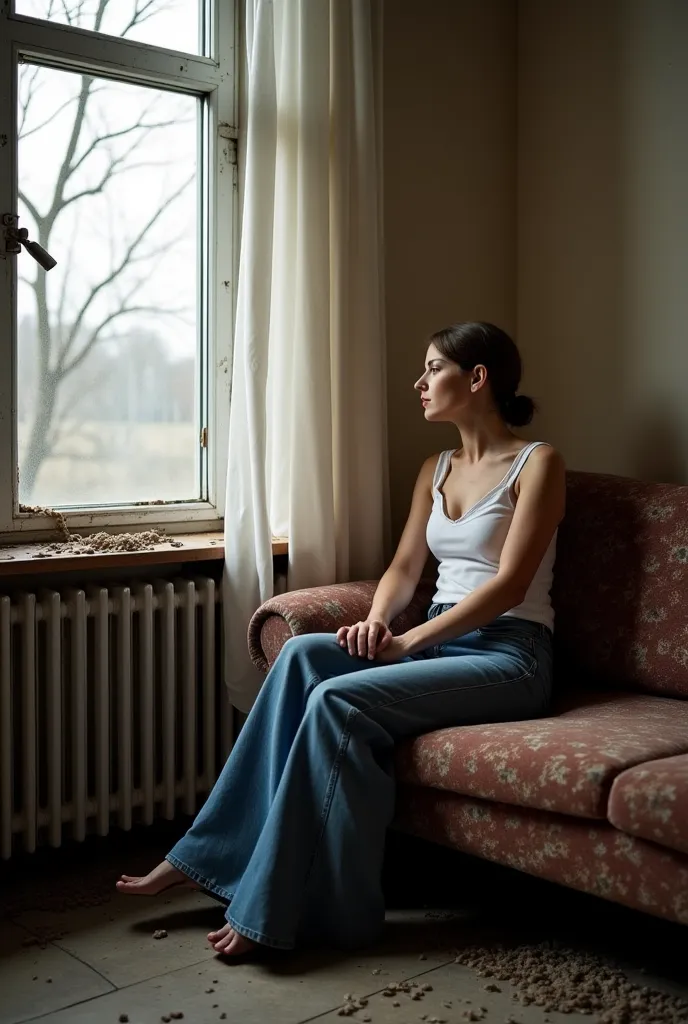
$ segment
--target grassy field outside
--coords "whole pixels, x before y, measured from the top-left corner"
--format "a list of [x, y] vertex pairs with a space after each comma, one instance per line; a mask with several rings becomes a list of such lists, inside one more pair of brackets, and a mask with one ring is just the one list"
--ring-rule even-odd
[[56, 452], [42, 463], [32, 495], [23, 494], [21, 487], [22, 456], [27, 443], [28, 425], [19, 424], [19, 460], [20, 498], [21, 502], [51, 506], [104, 504], [149, 501], [189, 500], [199, 497], [197, 461], [200, 448], [194, 423], [154, 423], [89, 421], [64, 425], [63, 438]]

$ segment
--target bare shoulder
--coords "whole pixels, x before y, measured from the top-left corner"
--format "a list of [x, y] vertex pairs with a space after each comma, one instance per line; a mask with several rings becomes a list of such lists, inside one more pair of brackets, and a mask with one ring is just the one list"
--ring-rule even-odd
[[516, 481], [516, 495], [520, 494], [524, 487], [530, 490], [534, 488], [540, 489], [544, 488], [548, 491], [562, 492], [565, 490], [566, 472], [565, 462], [560, 452], [548, 444], [541, 444], [531, 452]]
[[426, 458], [422, 464], [416, 480], [416, 491], [419, 491], [431, 493], [432, 489], [432, 484], [437, 466], [441, 453], [437, 453]]
[[442, 452], [438, 452], [431, 455], [425, 459], [421, 467], [420, 473], [434, 472]]
[[559, 451], [549, 444], [544, 443], [539, 445], [532, 451], [525, 464], [524, 468], [524, 472], [529, 469], [537, 468], [540, 473], [544, 472], [556, 474], [565, 472], [566, 467], [563, 457]]
[[418, 476], [419, 481], [432, 480], [440, 457], [442, 453], [438, 452], [426, 458], [422, 464]]

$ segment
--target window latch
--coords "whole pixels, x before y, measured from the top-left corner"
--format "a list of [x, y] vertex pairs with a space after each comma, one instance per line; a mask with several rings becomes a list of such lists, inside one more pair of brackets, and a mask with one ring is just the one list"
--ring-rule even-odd
[[17, 255], [23, 246], [44, 270], [48, 271], [56, 266], [57, 261], [38, 243], [30, 241], [28, 237], [28, 229], [18, 227], [19, 216], [14, 214], [3, 214], [2, 219], [3, 232], [5, 241], [5, 251], [0, 250], [0, 256], [6, 259], [8, 255]]

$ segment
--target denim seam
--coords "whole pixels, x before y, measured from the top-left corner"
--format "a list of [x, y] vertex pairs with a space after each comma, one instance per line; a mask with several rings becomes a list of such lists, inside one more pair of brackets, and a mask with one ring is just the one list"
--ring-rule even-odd
[[[310, 670], [312, 671], [306, 676], [306, 688], [310, 687], [314, 684], [323, 682], [323, 681], [318, 672], [314, 670]], [[310, 693], [307, 695], [310, 696]]]
[[321, 812], [321, 827], [315, 842], [304, 885], [308, 884], [322, 839], [329, 815], [333, 795], [340, 772], [341, 761], [349, 741], [351, 730], [349, 724], [356, 714], [356, 709], [350, 708], [347, 717], [337, 752], [335, 756], [330, 774]]
[[231, 902], [235, 895], [216, 885], [185, 863], [172, 854], [167, 854], [165, 859], [176, 868], [201, 885], [208, 891], [213, 893]]

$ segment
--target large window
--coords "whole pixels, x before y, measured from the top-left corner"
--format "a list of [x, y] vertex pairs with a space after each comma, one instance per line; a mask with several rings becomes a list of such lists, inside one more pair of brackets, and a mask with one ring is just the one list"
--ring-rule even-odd
[[[5, 369], [0, 380], [0, 531], [25, 535], [46, 524], [29, 510], [37, 505], [64, 511], [71, 526], [214, 523], [222, 516], [235, 255], [236, 139], [233, 0], [50, 0], [15, 0], [14, 7], [0, 17], [0, 215], [6, 216], [0, 246], [0, 358]], [[19, 227], [57, 263], [46, 271], [16, 239]]]

